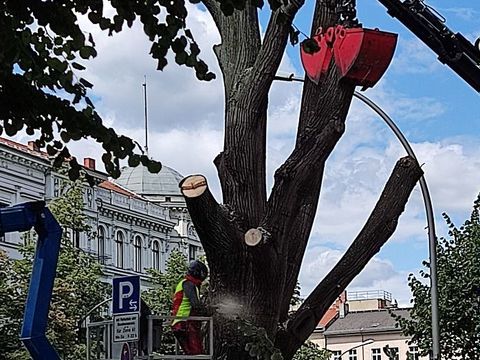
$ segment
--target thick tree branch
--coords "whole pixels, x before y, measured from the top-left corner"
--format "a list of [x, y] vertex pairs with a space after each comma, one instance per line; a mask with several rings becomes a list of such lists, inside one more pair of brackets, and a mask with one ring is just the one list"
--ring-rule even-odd
[[225, 92], [226, 108], [232, 99], [232, 95], [236, 94], [239, 87], [244, 79], [248, 70], [252, 67], [254, 63], [261, 45], [257, 8], [249, 1], [247, 1], [245, 10], [240, 11], [235, 10], [233, 14], [229, 16], [225, 16], [220, 9], [218, 3], [214, 0], [204, 0], [203, 2], [209, 11], [214, 20], [221, 37], [221, 44], [215, 45], [214, 48], [223, 75]]
[[[257, 57], [252, 75], [252, 85], [248, 91], [254, 95], [251, 98], [255, 100], [267, 97], [270, 90], [271, 85], [280, 65], [281, 60], [284, 54], [288, 40], [292, 22], [297, 12], [304, 4], [304, 0], [290, 0], [287, 4], [282, 6], [271, 14], [270, 19], [265, 34], [261, 48]], [[254, 106], [259, 102], [255, 101], [252, 105]]]
[[223, 75], [225, 94], [225, 132], [224, 149], [215, 160], [222, 188], [223, 200], [247, 228], [254, 225], [258, 225], [259, 219], [264, 212], [266, 201], [266, 177], [265, 172], [267, 96], [261, 100], [262, 106], [255, 108], [251, 106], [252, 100], [245, 95], [250, 86], [249, 77], [260, 49], [261, 44], [257, 8], [252, 1], [247, 1], [245, 9], [241, 11], [235, 10], [231, 16], [225, 16], [219, 9], [218, 5], [211, 0], [207, 0], [203, 2], [212, 15], [221, 35], [221, 44], [214, 47]]
[[[224, 203], [228, 204], [240, 219], [240, 216], [249, 227], [257, 226], [264, 212], [266, 201], [266, 135], [267, 97], [263, 97], [260, 101], [261, 105], [256, 107], [251, 106], [254, 100], [245, 95], [250, 86], [249, 77], [260, 46], [256, 8], [252, 8], [235, 14], [231, 17], [238, 17], [237, 21], [230, 23], [230, 19], [225, 20], [228, 25], [222, 35], [222, 44], [216, 48], [224, 77], [226, 97], [225, 112], [225, 133], [224, 150], [215, 160], [221, 183]], [[250, 30], [254, 28], [257, 32]]]
[[309, 206], [305, 202], [305, 195], [311, 193], [318, 194], [318, 172], [323, 173], [317, 169], [322, 169], [325, 161], [340, 137], [344, 130], [344, 122], [336, 118], [330, 118], [330, 122], [316, 134], [311, 130], [304, 133], [305, 137], [299, 140], [295, 149], [287, 160], [275, 173], [275, 182], [268, 202], [267, 211], [261, 226], [278, 235], [284, 236], [289, 228], [299, 209], [303, 206]]
[[[325, 162], [336, 143], [344, 131], [342, 130], [329, 139], [330, 145], [318, 150], [309, 166], [304, 171], [290, 175], [296, 178], [281, 186], [276, 187], [277, 179], [268, 203], [267, 214], [276, 202], [293, 192], [301, 192], [302, 196], [298, 197], [292, 204], [292, 213], [288, 222], [285, 227], [286, 231], [283, 237], [283, 250], [287, 255], [287, 277], [283, 293], [286, 298], [290, 298], [293, 293], [298, 276], [301, 261], [307, 244], [318, 203], [322, 181]], [[353, 94], [354, 86], [340, 82], [339, 76], [334, 66], [331, 64], [329, 72], [318, 86], [307, 79], [304, 86], [295, 150], [285, 164], [292, 162], [302, 162], [305, 155], [311, 151], [312, 137], [324, 131], [334, 119], [339, 124], [345, 121]], [[338, 17], [334, 10], [338, 2], [334, 0], [317, 1], [311, 30], [312, 36], [320, 26], [325, 28], [335, 25]], [[280, 313], [283, 320], [287, 314], [289, 302], [285, 299]], [[294, 233], [290, 230], [300, 228], [304, 231]], [[270, 222], [274, 222], [273, 217]]]
[[229, 215], [228, 211], [217, 203], [210, 191], [205, 177], [201, 175], [192, 175], [183, 179], [179, 185], [186, 201], [187, 207], [196, 231], [200, 238], [203, 246], [207, 254], [217, 255], [220, 254], [225, 255], [230, 250], [232, 235], [231, 233], [235, 232], [234, 220]]
[[[319, 198], [319, 194], [313, 192], [305, 195], [303, 204], [291, 221], [291, 225], [285, 236], [288, 240], [289, 245], [288, 249], [286, 271], [286, 278], [283, 293], [283, 302], [280, 309], [280, 323], [287, 320], [290, 307], [290, 302], [297, 283], [302, 261], [313, 224], [316, 214]], [[325, 170], [320, 165], [317, 170], [321, 173]], [[311, 184], [319, 189], [321, 187]], [[318, 177], [320, 181], [322, 176]]]
[[287, 356], [294, 353], [313, 331], [321, 318], [328, 308], [347, 286], [360, 272], [391, 236], [397, 227], [399, 217], [404, 210], [407, 201], [415, 185], [423, 173], [417, 161], [409, 157], [404, 157], [398, 161], [376, 205], [366, 223], [357, 237], [341, 259], [303, 303], [288, 326], [287, 331], [280, 336], [282, 338], [278, 344]]

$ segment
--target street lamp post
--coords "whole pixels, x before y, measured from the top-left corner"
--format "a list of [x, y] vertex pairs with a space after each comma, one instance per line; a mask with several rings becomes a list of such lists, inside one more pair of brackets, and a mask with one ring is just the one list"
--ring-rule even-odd
[[355, 346], [348, 349], [341, 353], [337, 359], [338, 360], [342, 360], [342, 356], [347, 353], [354, 349], [368, 345], [374, 343], [374, 340], [372, 339], [366, 339], [366, 340], [359, 344]]
[[[440, 338], [439, 321], [438, 298], [437, 262], [436, 249], [437, 245], [437, 241], [435, 229], [435, 224], [431, 199], [425, 178], [423, 174], [419, 181], [420, 186], [424, 202], [427, 220], [429, 244], [430, 281], [431, 289], [431, 303], [432, 313], [431, 317], [432, 335], [432, 360], [440, 360]], [[354, 96], [363, 102], [378, 114], [391, 129], [401, 143], [408, 155], [417, 160], [413, 150], [403, 134], [390, 117], [377, 105], [371, 100], [359, 92], [355, 92]]]
[[[437, 259], [436, 252], [437, 242], [433, 209], [429, 192], [425, 178], [422, 176], [419, 181], [424, 203], [426, 214], [428, 230], [429, 246], [430, 278], [431, 292], [431, 303], [432, 313], [431, 317], [432, 335], [432, 360], [440, 360], [440, 339], [438, 295], [437, 264]], [[417, 160], [412, 148], [403, 134], [393, 121], [380, 107], [367, 97], [359, 92], [355, 91], [354, 96], [360, 100], [378, 114], [391, 129], [404, 148], [408, 155]], [[303, 78], [295, 77], [293, 73], [286, 76], [276, 75], [273, 80], [305, 82]]]

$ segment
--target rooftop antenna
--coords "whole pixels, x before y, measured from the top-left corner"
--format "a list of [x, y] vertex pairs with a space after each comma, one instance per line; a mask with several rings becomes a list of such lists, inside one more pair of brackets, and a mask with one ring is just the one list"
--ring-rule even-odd
[[148, 121], [147, 102], [147, 79], [145, 74], [144, 77], [144, 83], [142, 84], [143, 88], [144, 96], [144, 112], [145, 132], [145, 146], [144, 148], [147, 155], [148, 155]]

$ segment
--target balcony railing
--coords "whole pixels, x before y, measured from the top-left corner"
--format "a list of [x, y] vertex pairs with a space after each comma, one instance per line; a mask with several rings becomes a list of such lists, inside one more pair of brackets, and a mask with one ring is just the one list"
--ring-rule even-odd
[[347, 301], [364, 300], [371, 300], [380, 299], [390, 301], [392, 301], [392, 294], [386, 291], [380, 290], [372, 290], [368, 291], [356, 291], [348, 292], [347, 295]]
[[99, 188], [95, 188], [94, 197], [98, 207], [99, 206], [108, 204], [117, 207], [131, 210], [139, 214], [146, 215], [162, 219], [169, 220], [169, 212], [168, 208], [163, 207], [142, 199], [130, 197], [107, 189]]

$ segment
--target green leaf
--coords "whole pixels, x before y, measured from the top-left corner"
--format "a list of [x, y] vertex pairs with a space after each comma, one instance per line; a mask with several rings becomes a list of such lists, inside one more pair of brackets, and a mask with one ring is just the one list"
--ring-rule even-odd
[[106, 18], [102, 18], [100, 21], [100, 27], [103, 31], [104, 30], [108, 29], [111, 25], [111, 24], [110, 20]]
[[193, 35], [191, 31], [192, 30], [186, 29], [185, 28], [184, 32], [186, 36], [187, 37], [191, 40], [193, 41], [194, 40]]
[[92, 88], [93, 86], [93, 84], [92, 84], [83, 78], [80, 78], [79, 81], [81, 84], [88, 88]]
[[62, 73], [66, 71], [68, 65], [67, 62], [63, 62], [61, 61], [57, 58], [50, 58], [47, 60], [47, 64], [52, 68]]
[[164, 58], [160, 58], [159, 60], [158, 58], [157, 66], [157, 70], [163, 70], [167, 64], [168, 63], [166, 59]]
[[140, 156], [136, 154], [132, 154], [134, 155], [129, 156], [128, 161], [128, 166], [131, 167], [137, 167], [140, 163]]
[[88, 19], [94, 24], [98, 24], [101, 20], [101, 14], [96, 12], [90, 12], [88, 15]]
[[210, 81], [215, 79], [216, 77], [215, 73], [209, 72], [205, 74], [204, 79], [206, 81]]
[[177, 53], [175, 57], [175, 60], [177, 64], [181, 65], [185, 64], [188, 58], [188, 54], [184, 51], [183, 52]]
[[150, 173], [159, 173], [161, 170], [162, 166], [160, 162], [154, 161], [152, 160], [147, 164], [147, 168]]
[[46, 149], [49, 156], [53, 156], [57, 154], [58, 151], [53, 146], [49, 145], [47, 145]]
[[79, 52], [80, 56], [84, 59], [87, 59], [91, 57], [96, 57], [97, 53], [95, 49], [91, 46], [84, 46], [82, 47], [81, 47]]
[[187, 41], [185, 37], [183, 36], [181, 36], [181, 37], [174, 40], [171, 46], [172, 50], [176, 53], [184, 52], [184, 50], [187, 44]]
[[77, 69], [78, 70], [85, 70], [86, 68], [82, 65], [76, 62], [72, 62], [71, 64], [73, 68]]
[[68, 143], [70, 141], [70, 137], [68, 133], [66, 131], [62, 131], [60, 134], [60, 136], [62, 140], [64, 143]]

